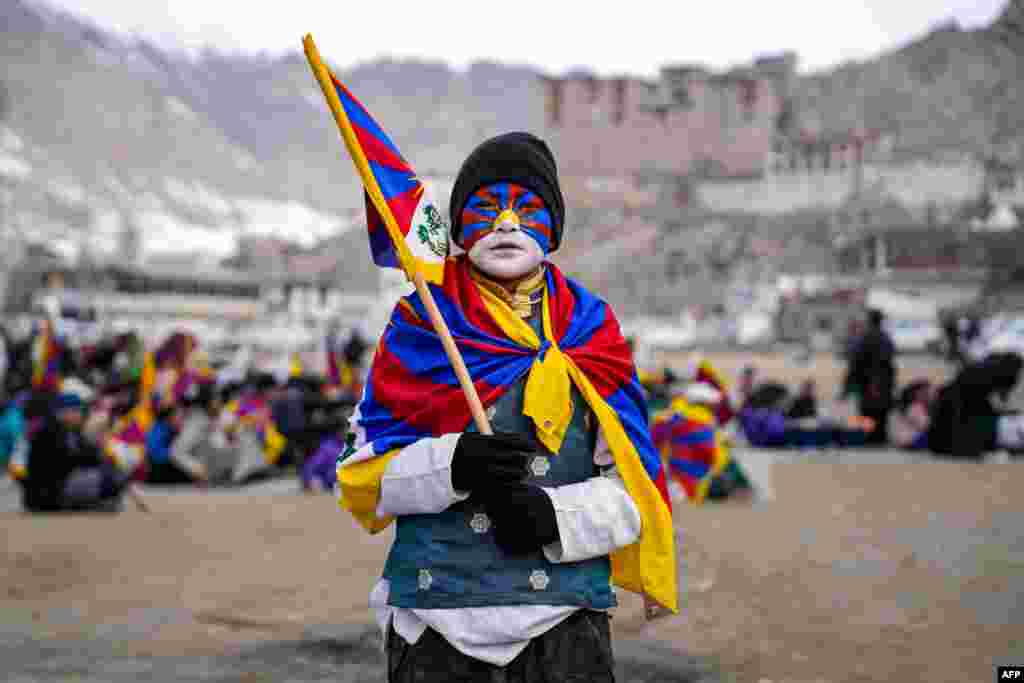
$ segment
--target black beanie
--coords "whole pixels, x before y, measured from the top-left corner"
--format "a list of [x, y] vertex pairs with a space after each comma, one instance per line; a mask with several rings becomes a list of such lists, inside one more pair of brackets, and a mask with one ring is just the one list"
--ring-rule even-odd
[[458, 244], [461, 231], [461, 214], [470, 197], [482, 187], [499, 182], [511, 182], [532, 190], [541, 198], [552, 216], [552, 253], [560, 244], [563, 230], [565, 210], [563, 197], [558, 181], [556, 164], [553, 155], [545, 142], [530, 133], [522, 132], [511, 132], [489, 139], [478, 146], [463, 163], [453, 187], [449, 207], [453, 240]]

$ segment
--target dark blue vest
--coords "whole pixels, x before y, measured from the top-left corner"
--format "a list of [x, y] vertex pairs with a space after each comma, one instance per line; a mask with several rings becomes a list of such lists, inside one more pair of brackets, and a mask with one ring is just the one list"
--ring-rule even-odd
[[[396, 535], [384, 568], [384, 577], [390, 581], [389, 604], [397, 607], [427, 609], [538, 604], [549, 605], [570, 605], [605, 610], [617, 604], [610, 584], [610, 560], [603, 557], [573, 563], [553, 564], [540, 552], [517, 556], [506, 556], [495, 543], [490, 521], [480, 504], [471, 498], [436, 514], [399, 516], [396, 525]], [[546, 451], [531, 464], [530, 482], [547, 487], [561, 486], [583, 481], [600, 473], [593, 462], [597, 430], [596, 419], [574, 385], [572, 389], [573, 416], [561, 448], [556, 456]], [[491, 421], [494, 431], [533, 433], [533, 422], [522, 413], [525, 378], [511, 387], [493, 407]]]

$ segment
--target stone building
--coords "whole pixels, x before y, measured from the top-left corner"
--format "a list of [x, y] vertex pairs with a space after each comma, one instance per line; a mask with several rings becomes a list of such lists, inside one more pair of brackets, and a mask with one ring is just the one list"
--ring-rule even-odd
[[627, 176], [651, 171], [682, 175], [696, 173], [702, 176], [760, 176], [770, 155], [776, 124], [783, 109], [786, 81], [795, 67], [795, 58], [788, 56], [780, 64], [779, 60], [762, 60], [749, 67], [715, 74], [699, 66], [686, 65], [663, 67], [659, 79], [650, 81], [634, 78], [601, 78], [582, 76], [545, 79], [543, 83], [546, 118], [546, 136], [553, 144], [562, 175]]

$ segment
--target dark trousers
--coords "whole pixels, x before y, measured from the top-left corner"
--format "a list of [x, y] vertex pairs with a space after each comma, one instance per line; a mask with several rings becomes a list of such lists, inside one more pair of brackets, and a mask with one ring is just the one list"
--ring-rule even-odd
[[531, 640], [525, 649], [504, 668], [471, 658], [457, 650], [435, 631], [428, 628], [415, 644], [409, 644], [390, 627], [387, 638], [387, 655], [388, 683], [424, 683], [437, 681], [467, 683], [568, 683], [573, 682], [614, 683], [613, 662], [609, 618], [606, 613], [589, 610], [579, 610], [551, 630]]

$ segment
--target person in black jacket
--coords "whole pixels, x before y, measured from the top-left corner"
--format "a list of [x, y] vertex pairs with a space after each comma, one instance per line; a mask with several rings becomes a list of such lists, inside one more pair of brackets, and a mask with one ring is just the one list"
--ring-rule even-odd
[[84, 402], [75, 392], [38, 397], [38, 401], [48, 401], [48, 407], [34, 406], [32, 413], [39, 422], [30, 432], [26, 461], [20, 477], [23, 508], [32, 512], [67, 510], [118, 510], [122, 492], [127, 483], [127, 477], [103, 457], [98, 447], [87, 439], [82, 432]]
[[808, 379], [801, 384], [800, 391], [787, 408], [786, 415], [787, 419], [800, 420], [810, 418], [816, 418], [818, 414], [816, 385], [813, 379]]
[[888, 415], [892, 408], [896, 371], [894, 359], [895, 347], [888, 333], [883, 329], [884, 315], [881, 311], [872, 310], [868, 312], [867, 330], [853, 349], [843, 391], [844, 396], [855, 395], [858, 400], [859, 414], [873, 419], [875, 427], [868, 435], [867, 444], [885, 444], [888, 439], [887, 429]]
[[1003, 414], [993, 403], [993, 396], [1001, 396], [1004, 402], [1019, 381], [1024, 361], [1017, 353], [994, 353], [980, 361], [967, 366], [953, 380], [941, 389], [932, 410], [928, 439], [929, 449], [939, 455], [978, 460], [987, 452], [1003, 448], [1013, 451], [1024, 449], [1024, 415]]

